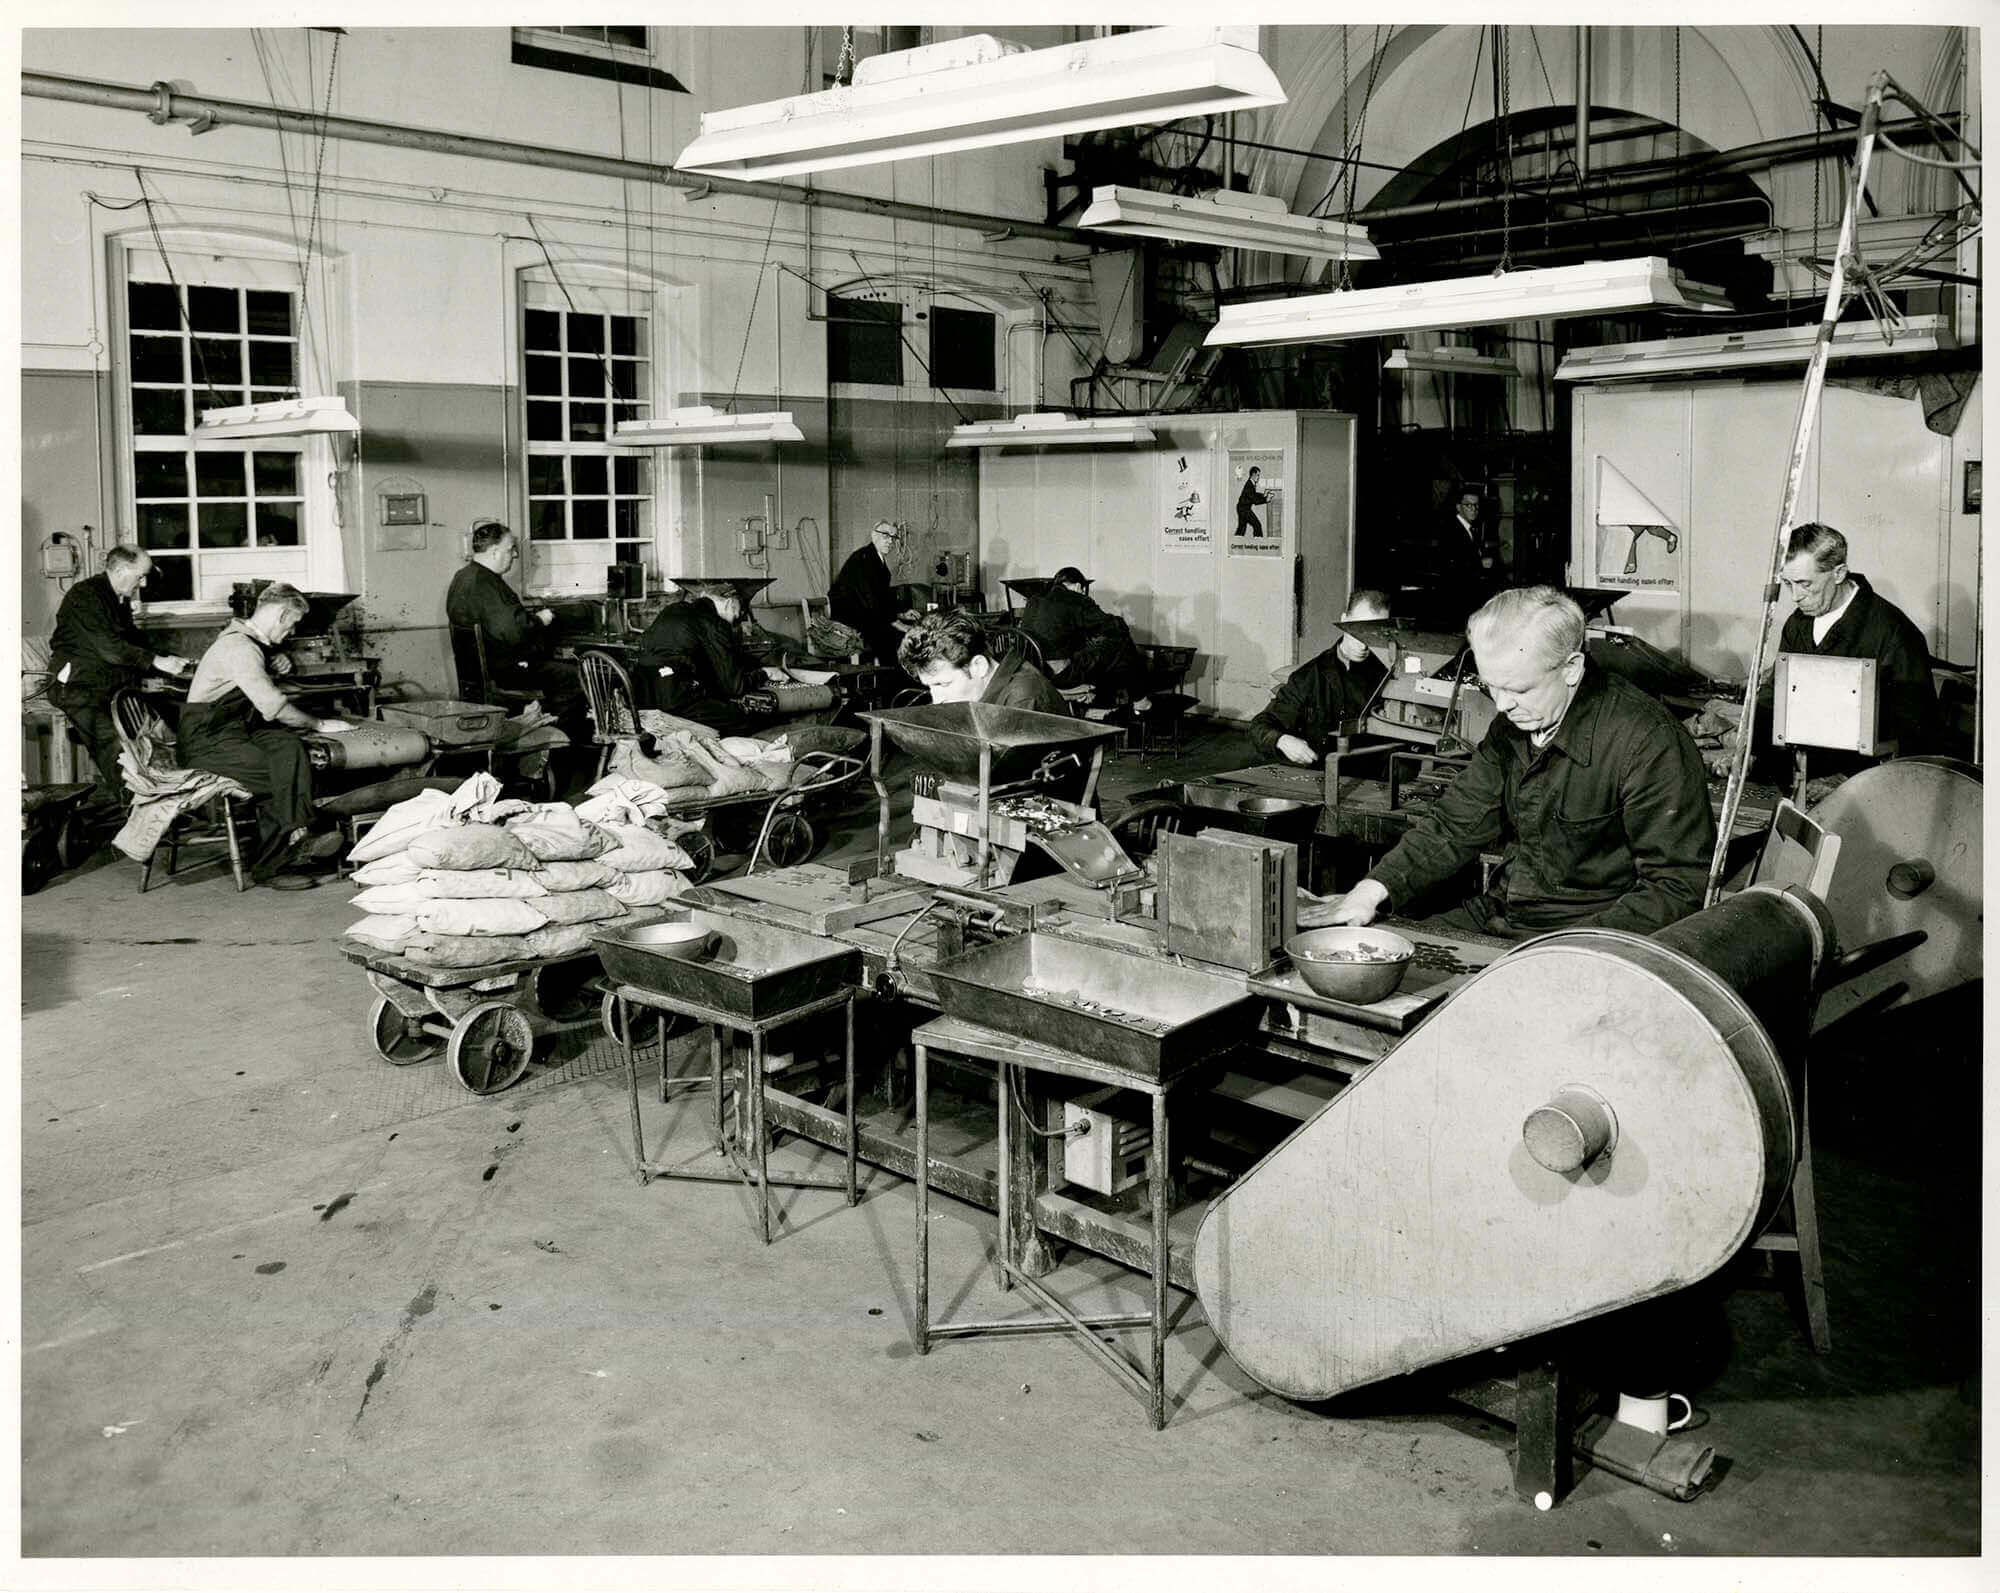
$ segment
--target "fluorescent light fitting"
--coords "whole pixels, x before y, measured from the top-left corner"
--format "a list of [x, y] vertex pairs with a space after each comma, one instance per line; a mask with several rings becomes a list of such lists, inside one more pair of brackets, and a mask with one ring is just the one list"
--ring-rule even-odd
[[1518, 379], [1521, 373], [1513, 361], [1505, 357], [1483, 355], [1472, 349], [1456, 347], [1438, 347], [1426, 350], [1394, 349], [1386, 358], [1382, 368], [1386, 371], [1413, 371], [1500, 377], [1504, 379]]
[[985, 33], [866, 59], [856, 66], [852, 85], [749, 106], [705, 112], [698, 137], [674, 163], [680, 171], [747, 179], [770, 179], [1112, 128], [1283, 104], [1287, 96], [1256, 48], [1256, 27], [1155, 27], [1042, 50], [1028, 50]]
[[787, 410], [737, 413], [718, 412], [710, 406], [692, 406], [669, 409], [664, 417], [617, 423], [612, 440], [618, 445], [667, 446], [801, 442], [804, 436]]
[[947, 448], [1074, 446], [1152, 443], [1156, 435], [1144, 419], [1112, 416], [1079, 419], [1060, 412], [1028, 412], [1006, 421], [967, 423], [955, 427], [946, 443]]
[[1265, 345], [1325, 341], [1657, 307], [1692, 309], [1729, 307], [1720, 290], [1684, 281], [1661, 256], [1636, 258], [1336, 292], [1226, 306], [1205, 340], [1209, 346]]
[[[1556, 379], [1586, 381], [1725, 371], [1750, 367], [1803, 364], [1810, 358], [1818, 326], [1792, 326], [1704, 336], [1575, 348], [1558, 364]], [[1829, 358], [1855, 358], [1927, 353], [1957, 347], [1947, 316], [1933, 315], [1910, 318], [1889, 338], [1877, 320], [1839, 323], [1834, 330]]]
[[1121, 235], [1192, 241], [1230, 248], [1363, 260], [1381, 258], [1362, 227], [1291, 213], [1280, 198], [1224, 190], [1190, 197], [1124, 186], [1098, 186], [1078, 225]]
[[193, 434], [197, 438], [246, 438], [298, 436], [317, 434], [358, 434], [359, 422], [349, 413], [344, 397], [329, 396], [295, 398], [212, 409], [199, 416]]

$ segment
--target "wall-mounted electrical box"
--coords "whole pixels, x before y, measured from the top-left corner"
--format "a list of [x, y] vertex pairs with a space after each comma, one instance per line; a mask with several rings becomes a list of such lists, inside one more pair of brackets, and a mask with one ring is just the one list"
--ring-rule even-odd
[[427, 524], [427, 497], [421, 493], [385, 493], [380, 494], [380, 520], [382, 524], [396, 526]]
[[40, 552], [41, 572], [44, 577], [54, 579], [74, 578], [81, 573], [81, 550], [76, 540], [66, 533], [55, 532], [43, 543]]

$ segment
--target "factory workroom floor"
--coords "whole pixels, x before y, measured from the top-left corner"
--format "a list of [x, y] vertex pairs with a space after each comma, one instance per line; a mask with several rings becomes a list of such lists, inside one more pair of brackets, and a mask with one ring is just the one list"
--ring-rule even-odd
[[[1505, 1428], [1397, 1385], [1306, 1408], [1259, 1389], [1222, 1352], [1187, 1295], [1167, 1350], [1171, 1426], [1152, 1432], [1138, 1403], [1065, 1336], [953, 1341], [913, 1356], [913, 1187], [866, 1165], [859, 1208], [819, 1190], [780, 1193], [785, 1219], [770, 1249], [755, 1243], [749, 1195], [734, 1186], [634, 1180], [621, 1059], [602, 1038], [578, 1039], [502, 1096], [466, 1095], [437, 1061], [399, 1070], [377, 1059], [363, 1026], [372, 994], [333, 944], [348, 918], [345, 889], [236, 895], [211, 866], [136, 896], [136, 866], [108, 854], [23, 902], [22, 1548], [28, 1556], [606, 1554], [1050, 1554], [1957, 1555], [1979, 1550], [1979, 1047], [1976, 1000], [1896, 1035], [1893, 1074], [1850, 1056], [1816, 1063], [1813, 1119], [1835, 1349], [1815, 1358], [1781, 1290], [1746, 1286], [1729, 1295], [1697, 1394], [1723, 1465], [1711, 1491], [1685, 1505], [1587, 1469], [1570, 1499], [1543, 1515], [1512, 1494]], [[940, 1316], [1025, 1309], [993, 1290], [993, 1215], [943, 1197], [934, 1202], [934, 1308]], [[1167, 777], [1251, 762], [1240, 735], [1209, 733], [1182, 760], [1112, 763], [1106, 804]], [[1143, 1309], [1146, 1284], [1110, 1262], [1070, 1252], [1054, 1281], [1090, 1309]], [[706, 1142], [703, 1097], [658, 1104], [648, 1059], [648, 1133], [692, 1154]], [[775, 1163], [833, 1171], [833, 1154], [787, 1138]], [[855, 807], [833, 849], [873, 845], [873, 812]]]

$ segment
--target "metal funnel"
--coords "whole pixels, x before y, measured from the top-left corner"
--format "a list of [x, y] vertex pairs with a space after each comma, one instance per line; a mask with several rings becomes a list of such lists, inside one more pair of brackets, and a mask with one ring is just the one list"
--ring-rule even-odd
[[700, 583], [729, 584], [735, 587], [746, 612], [762, 591], [776, 580], [773, 576], [703, 575], [683, 575], [669, 578], [670, 584], [682, 591], [689, 582]]
[[1098, 743], [1115, 739], [1123, 732], [1117, 727], [1001, 705], [974, 702], [937, 704], [864, 712], [859, 717], [879, 725], [890, 740], [921, 762], [955, 780], [975, 782], [979, 779], [981, 747], [991, 749], [991, 780], [997, 784], [1030, 776], [1049, 752], [1073, 751], [1085, 757]]

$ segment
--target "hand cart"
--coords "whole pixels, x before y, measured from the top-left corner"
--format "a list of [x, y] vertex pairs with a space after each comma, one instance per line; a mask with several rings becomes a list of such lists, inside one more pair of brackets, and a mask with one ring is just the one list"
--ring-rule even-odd
[[[555, 957], [519, 959], [463, 968], [435, 967], [343, 937], [338, 948], [348, 961], [362, 967], [377, 996], [367, 1019], [376, 1053], [394, 1066], [408, 1066], [432, 1060], [442, 1051], [454, 1076], [465, 1089], [483, 1096], [512, 1087], [526, 1072], [538, 1039], [605, 1024], [610, 990], [594, 948]], [[612, 923], [631, 928], [665, 917], [663, 908], [637, 908]]]
[[714, 814], [764, 807], [745, 873], [754, 872], [760, 861], [771, 867], [791, 867], [808, 861], [821, 841], [808, 815], [825, 810], [831, 794], [852, 784], [866, 768], [860, 757], [824, 752], [803, 753], [794, 766], [814, 770], [809, 780], [779, 791], [761, 790], [687, 799], [670, 805], [666, 813], [668, 835], [686, 850], [691, 860], [690, 883], [699, 883], [709, 874], [717, 846]]

